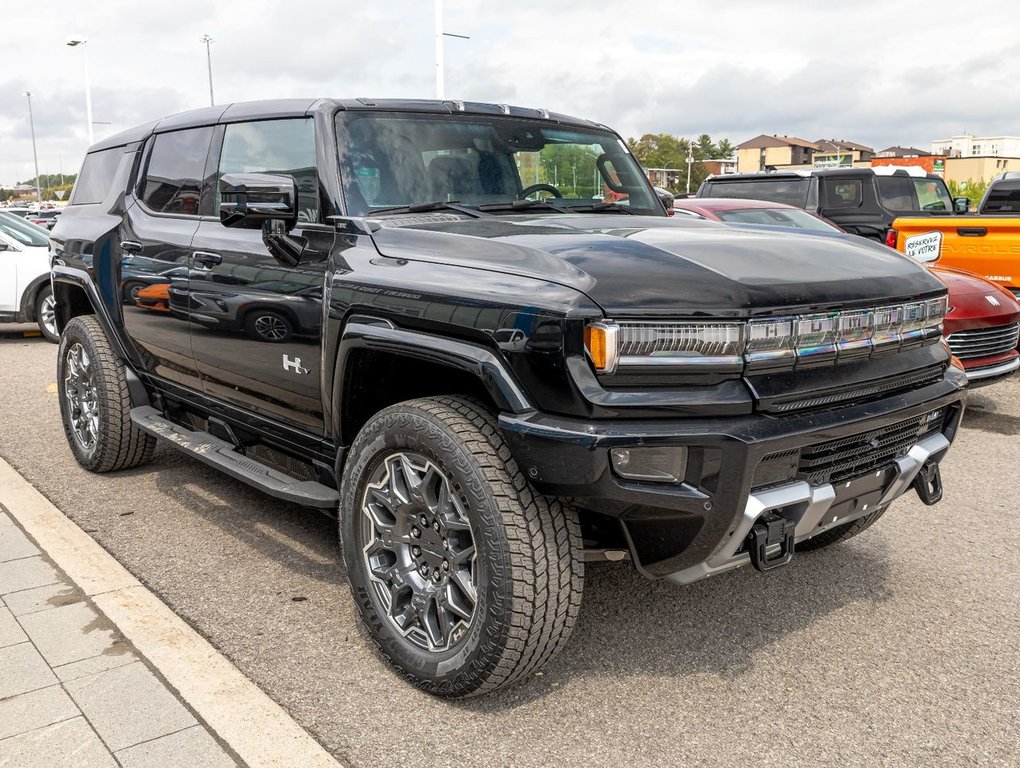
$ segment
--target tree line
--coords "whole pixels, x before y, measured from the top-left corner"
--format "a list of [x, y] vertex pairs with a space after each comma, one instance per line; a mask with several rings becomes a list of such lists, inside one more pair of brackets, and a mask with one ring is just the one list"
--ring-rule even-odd
[[[39, 174], [39, 183], [43, 201], [53, 201], [61, 199], [67, 200], [77, 174]], [[0, 201], [6, 201], [15, 197], [15, 190], [0, 186]], [[31, 186], [31, 193], [28, 197], [34, 202], [35, 197], [36, 177], [24, 181], [20, 181], [16, 184]], [[25, 193], [21, 192], [21, 197], [26, 197]], [[62, 196], [56, 193], [63, 192]]]
[[632, 152], [644, 168], [657, 168], [674, 169], [675, 172], [668, 175], [668, 190], [674, 193], [683, 193], [687, 188], [688, 161], [689, 149], [692, 160], [690, 189], [694, 192], [711, 171], [704, 166], [704, 161], [710, 160], [729, 159], [734, 155], [735, 148], [728, 139], [723, 138], [716, 143], [709, 134], [702, 134], [695, 141], [665, 133], [658, 134], [646, 134], [638, 138], [628, 138], [627, 143]]

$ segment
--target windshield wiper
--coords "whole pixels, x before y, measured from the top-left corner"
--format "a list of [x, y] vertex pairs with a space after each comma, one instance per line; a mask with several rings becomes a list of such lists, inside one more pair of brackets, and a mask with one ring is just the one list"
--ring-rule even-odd
[[460, 205], [455, 201], [439, 201], [416, 203], [405, 206], [399, 206], [370, 210], [369, 217], [382, 214], [399, 213], [422, 213], [443, 210], [450, 210], [465, 214], [473, 218], [479, 218], [486, 215], [478, 209]]
[[528, 200], [516, 200], [505, 203], [496, 203], [480, 205], [477, 210], [485, 212], [494, 211], [509, 211], [528, 210], [538, 208], [556, 211], [562, 213], [571, 213], [571, 208], [561, 206], [547, 200]]
[[606, 203], [602, 202], [589, 205], [577, 206], [576, 209], [585, 210], [595, 212], [618, 212], [625, 213], [629, 215], [641, 215], [628, 207], [615, 203]]

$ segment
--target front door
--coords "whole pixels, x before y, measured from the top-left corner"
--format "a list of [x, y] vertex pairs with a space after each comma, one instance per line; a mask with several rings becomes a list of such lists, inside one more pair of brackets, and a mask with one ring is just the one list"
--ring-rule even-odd
[[336, 236], [332, 227], [321, 224], [312, 119], [299, 118], [226, 124], [216, 178], [225, 173], [272, 173], [294, 177], [299, 187], [299, 223], [292, 235], [308, 240], [300, 265], [290, 266], [275, 260], [263, 242], [261, 230], [224, 227], [218, 220], [202, 220], [194, 240], [190, 265], [188, 306], [193, 352], [207, 395], [320, 436], [323, 430], [320, 360], [323, 286], [327, 258]]

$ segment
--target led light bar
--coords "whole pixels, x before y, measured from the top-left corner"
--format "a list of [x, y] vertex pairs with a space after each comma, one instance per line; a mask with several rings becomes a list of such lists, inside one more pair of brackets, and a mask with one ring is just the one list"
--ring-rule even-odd
[[671, 367], [747, 368], [753, 370], [777, 369], [831, 364], [838, 359], [850, 360], [918, 345], [941, 336], [943, 320], [948, 308], [947, 297], [838, 312], [817, 313], [743, 322], [657, 322], [605, 321], [588, 324], [584, 345], [598, 373], [611, 373], [618, 369], [661, 369]]

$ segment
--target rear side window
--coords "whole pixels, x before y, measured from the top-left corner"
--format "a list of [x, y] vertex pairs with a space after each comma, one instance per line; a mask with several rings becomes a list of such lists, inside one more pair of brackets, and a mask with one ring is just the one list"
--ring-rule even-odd
[[[300, 222], [317, 222], [319, 218], [318, 176], [315, 161], [315, 147], [313, 121], [308, 118], [228, 124], [225, 128], [218, 175], [233, 173], [261, 173], [290, 176], [296, 181], [299, 193], [298, 216]], [[216, 209], [219, 204], [219, 189], [216, 185]]]
[[86, 157], [79, 175], [75, 183], [69, 203], [70, 205], [93, 204], [101, 202], [110, 190], [117, 169], [124, 152], [124, 147], [116, 147], [111, 149], [90, 153]]
[[981, 206], [981, 213], [1011, 213], [1020, 212], [1020, 181], [1011, 181], [993, 184], [988, 191], [987, 195]]
[[210, 126], [158, 134], [155, 136], [149, 157], [142, 192], [142, 201], [153, 212], [191, 215], [199, 215], [205, 183], [204, 178], [206, 161], [213, 130]]
[[893, 176], [891, 177], [876, 177], [879, 198], [883, 206], [891, 211], [906, 212], [928, 211], [933, 212], [948, 212], [952, 210], [952, 200], [944, 183], [940, 180], [924, 178]]
[[860, 179], [832, 179], [827, 183], [826, 208], [855, 208], [861, 206], [863, 197], [863, 186]]
[[809, 178], [785, 179], [765, 179], [751, 181], [717, 182], [707, 182], [704, 186], [704, 191], [699, 193], [698, 197], [716, 197], [761, 200], [784, 203], [798, 207], [806, 207], [810, 182]]

